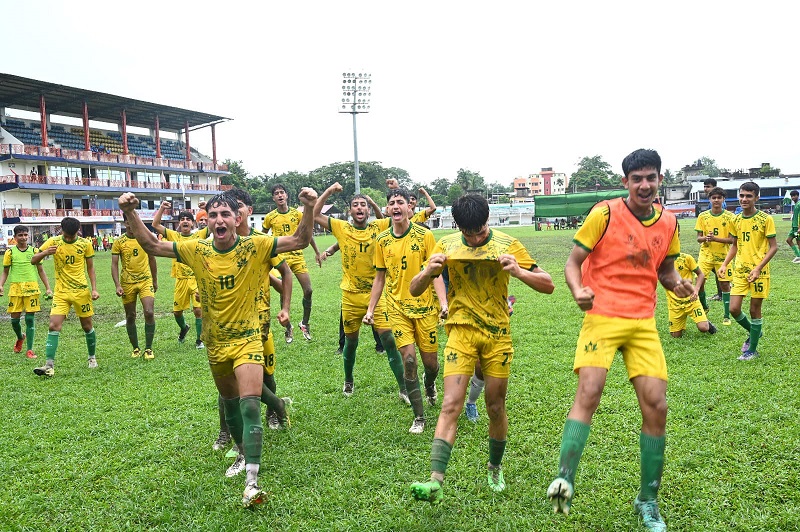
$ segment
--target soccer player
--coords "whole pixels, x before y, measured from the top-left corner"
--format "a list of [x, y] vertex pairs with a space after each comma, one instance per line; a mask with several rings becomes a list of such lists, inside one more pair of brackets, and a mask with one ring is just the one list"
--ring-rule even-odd
[[[295, 208], [288, 206], [288, 196], [285, 185], [277, 184], [271, 188], [272, 197], [277, 208], [267, 214], [263, 222], [263, 229], [265, 233], [270, 233], [274, 236], [287, 236], [293, 234], [304, 214]], [[312, 289], [311, 282], [304, 256], [300, 249], [286, 254], [284, 258], [300, 284], [303, 294], [302, 300], [303, 310], [303, 317], [299, 325], [305, 339], [309, 341], [312, 339], [309, 323], [312, 304]], [[290, 322], [285, 331], [285, 341], [290, 344], [293, 340], [293, 329]], [[310, 243], [315, 253], [316, 262], [321, 266], [321, 256], [313, 237]]]
[[793, 213], [791, 221], [791, 229], [787, 237], [786, 243], [790, 246], [795, 256], [792, 262], [796, 264], [800, 263], [800, 236], [798, 227], [800, 223], [800, 202], [797, 200], [800, 199], [800, 193], [797, 189], [790, 192], [790, 197], [793, 204]]
[[[425, 196], [428, 206], [424, 209], [418, 212], [415, 211], [418, 201], [417, 195], [413, 191], [409, 191], [409, 216], [412, 222], [422, 224], [427, 222], [430, 217], [437, 209], [436, 204], [426, 190], [421, 186], [418, 191]], [[387, 187], [391, 190], [400, 188], [399, 182], [394, 177], [386, 180]]]
[[715, 334], [718, 330], [708, 319], [698, 297], [698, 293], [702, 288], [706, 277], [691, 255], [681, 252], [674, 262], [674, 267], [682, 278], [691, 281], [696, 280], [692, 294], [686, 298], [679, 298], [671, 290], [666, 290], [669, 320], [669, 329], [671, 336], [677, 338], [682, 336], [685, 329], [687, 317], [691, 317], [700, 331]]
[[409, 291], [411, 295], [421, 295], [447, 266], [449, 275], [448, 314], [445, 326], [448, 336], [445, 352], [444, 397], [431, 449], [431, 477], [429, 481], [411, 484], [411, 493], [415, 499], [438, 503], [443, 499], [442, 485], [456, 436], [458, 419], [463, 408], [467, 386], [479, 361], [485, 382], [485, 399], [489, 422], [488, 485], [493, 491], [500, 492], [506, 488], [501, 464], [505, 449], [508, 425], [505, 403], [508, 381], [513, 354], [507, 298], [509, 279], [513, 276], [537, 291], [549, 294], [553, 292], [554, 286], [551, 276], [540, 268], [517, 239], [488, 227], [489, 205], [482, 195], [468, 194], [458, 198], [452, 205], [452, 214], [461, 232], [445, 236], [436, 245], [424, 269], [412, 279]]
[[[35, 334], [35, 313], [40, 310], [40, 289], [36, 278], [37, 272], [44, 285], [48, 297], [53, 296], [47, 276], [41, 264], [32, 265], [31, 260], [33, 255], [40, 250], [28, 244], [30, 232], [28, 226], [18, 225], [13, 228], [15, 243], [6, 250], [3, 259], [3, 271], [0, 275], [0, 296], [4, 295], [4, 287], [6, 280], [10, 279], [8, 311], [10, 315], [12, 328], [17, 338], [13, 348], [13, 353], [21, 353], [24, 342], [27, 338], [27, 346], [26, 357], [30, 359], [38, 358], [33, 349]], [[24, 310], [25, 316], [26, 333], [22, 332], [20, 319]]]
[[[739, 188], [739, 201], [743, 211], [735, 217], [729, 234], [735, 239], [719, 271], [721, 275], [735, 257], [735, 265], [733, 269], [730, 308], [731, 314], [735, 321], [750, 334], [743, 344], [739, 360], [748, 361], [758, 356], [757, 346], [762, 333], [762, 306], [770, 291], [770, 280], [769, 261], [777, 252], [776, 231], [773, 218], [755, 207], [760, 195], [760, 187], [754, 182], [745, 182]], [[742, 311], [743, 296], [750, 294], [750, 321]]]
[[[716, 267], [713, 271], [715, 278], [715, 283], [717, 291], [716, 295], [710, 299], [714, 301], [719, 301], [723, 300], [723, 291], [722, 282], [717, 275]], [[711, 190], [717, 187], [717, 180], [712, 178], [708, 178], [703, 181], [703, 189], [706, 196], [710, 201], [710, 194]], [[708, 311], [708, 307], [705, 298], [705, 294], [703, 291], [701, 299], [704, 310]], [[727, 211], [727, 204], [725, 200], [725, 194], [723, 189], [723, 199], [721, 205], [722, 210]], [[723, 325], [730, 325], [729, 319], [727, 324], [723, 322]], [[710, 207], [713, 207], [713, 203], [710, 202]], [[700, 218], [700, 212], [696, 215]], [[708, 276], [708, 272], [706, 272], [705, 276]]]
[[[119, 200], [120, 209], [128, 214], [134, 234], [148, 254], [175, 258], [193, 269], [196, 276], [203, 310], [203, 333], [212, 376], [224, 402], [227, 422], [234, 440], [246, 457], [246, 481], [241, 504], [246, 507], [263, 502], [265, 491], [257, 484], [263, 441], [263, 429], [260, 412], [264, 367], [263, 350], [255, 296], [263, 285], [270, 267], [270, 259], [280, 253], [303, 249], [310, 242], [314, 215], [305, 217], [291, 236], [273, 238], [238, 236], [236, 229], [242, 221], [237, 201], [225, 192], [214, 197], [207, 202], [209, 239], [187, 239], [174, 242], [158, 241], [147, 229], [135, 211], [138, 201], [133, 193], [124, 193]], [[303, 188], [299, 196], [306, 209], [315, 208], [317, 195], [312, 189]]]
[[[342, 279], [340, 285], [342, 291], [341, 312], [345, 336], [345, 342], [343, 351], [344, 373], [343, 393], [347, 398], [354, 393], [354, 368], [361, 324], [369, 306], [372, 287], [376, 274], [374, 267], [374, 259], [376, 238], [380, 233], [388, 228], [390, 221], [385, 218], [368, 223], [371, 200], [361, 194], [355, 194], [350, 201], [350, 215], [353, 220], [353, 224], [320, 214], [315, 217], [315, 222], [324, 228], [328, 228], [335, 237], [342, 253]], [[373, 310], [373, 329], [377, 331], [387, 356], [390, 367], [398, 384], [400, 401], [410, 404], [404, 378], [403, 363], [395, 342], [386, 306], [385, 297], [381, 296]], [[342, 190], [342, 185], [336, 182], [321, 194], [318, 200], [323, 205], [331, 195]]]
[[33, 370], [36, 375], [52, 377], [54, 373], [54, 360], [57, 349], [61, 328], [72, 306], [84, 332], [88, 353], [88, 367], [91, 369], [99, 367], [95, 356], [96, 346], [96, 338], [92, 318], [94, 311], [92, 302], [101, 297], [97, 291], [95, 270], [93, 264], [94, 252], [91, 242], [87, 239], [79, 237], [80, 223], [76, 218], [66, 217], [60, 222], [62, 234], [48, 239], [31, 259], [31, 264], [38, 265], [47, 256], [53, 256], [56, 282], [50, 317], [49, 330], [46, 346], [46, 364]]
[[[192, 307], [195, 318], [196, 349], [203, 349], [204, 345], [201, 339], [202, 321], [202, 312], [200, 304], [195, 295], [198, 291], [196, 279], [192, 269], [176, 260], [173, 260], [170, 276], [175, 278], [173, 305], [173, 311], [174, 317], [179, 327], [179, 342], [183, 343], [190, 329], [183, 316], [184, 311]], [[152, 226], [155, 231], [163, 236], [166, 241], [175, 242], [194, 239], [206, 239], [209, 234], [207, 227], [192, 233], [196, 217], [188, 210], [181, 211], [178, 216], [178, 231], [165, 228], [161, 223], [163, 213], [172, 208], [171, 202], [163, 201], [155, 215]]]
[[426, 399], [430, 406], [435, 405], [437, 397], [435, 381], [439, 371], [438, 352], [438, 318], [447, 316], [447, 301], [442, 280], [437, 278], [433, 283], [439, 302], [437, 307], [430, 286], [415, 297], [409, 291], [412, 277], [421, 270], [424, 263], [428, 260], [435, 245], [435, 240], [431, 231], [418, 224], [410, 222], [408, 214], [408, 192], [403, 189], [390, 189], [387, 194], [388, 204], [387, 209], [392, 226], [377, 236], [374, 264], [377, 271], [371, 292], [369, 305], [362, 321], [370, 326], [375, 324], [374, 314], [385, 287], [386, 305], [396, 344], [403, 359], [405, 387], [414, 413], [414, 420], [409, 432], [420, 435], [425, 429], [424, 410], [417, 371], [416, 346], [419, 346], [420, 354], [424, 368], [424, 383]]
[[[141, 301], [145, 324], [145, 349], [143, 355], [144, 360], [151, 360], [155, 358], [152, 347], [155, 331], [154, 300], [158, 287], [157, 266], [155, 258], [146, 254], [134, 237], [127, 220], [127, 215], [123, 212], [123, 218], [126, 232], [114, 241], [111, 250], [112, 255], [111, 270], [111, 275], [116, 288], [116, 295], [122, 299], [126, 322], [126, 330], [133, 349], [131, 356], [135, 358], [142, 356], [139, 346], [136, 322], [136, 297]], [[120, 258], [122, 265], [122, 276], [119, 271]]]
[[680, 297], [689, 297], [694, 289], [689, 281], [680, 277], [674, 267], [674, 260], [681, 251], [675, 216], [654, 202], [662, 181], [660, 156], [653, 150], [636, 150], [623, 159], [623, 185], [628, 191], [628, 197], [597, 203], [575, 235], [573, 247], [565, 267], [566, 282], [578, 307], [586, 312], [576, 349], [574, 370], [578, 375], [577, 391], [563, 431], [558, 476], [549, 486], [547, 493], [555, 512], [569, 513], [574, 491], [575, 473], [589, 433], [591, 420], [601, 398], [608, 372], [617, 350], [621, 352], [642, 413], [640, 440], [641, 460], [641, 484], [634, 506], [649, 530], [666, 530], [655, 499], [662, 477], [667, 407], [666, 396], [667, 374], [666, 363], [654, 317], [657, 281]]
[[[697, 242], [701, 244], [698, 258], [699, 266], [706, 279], [711, 272], [715, 273], [720, 285], [722, 297], [724, 313], [722, 324], [727, 326], [731, 324], [729, 306], [730, 308], [730, 270], [725, 270], [725, 275], [719, 275], [718, 271], [734, 239], [729, 235], [735, 215], [723, 208], [725, 200], [725, 191], [721, 188], [715, 187], [708, 190], [708, 196], [712, 209], [702, 212], [698, 217], [694, 228], [697, 233]], [[708, 313], [708, 306], [703, 285], [698, 294], [702, 308]]]

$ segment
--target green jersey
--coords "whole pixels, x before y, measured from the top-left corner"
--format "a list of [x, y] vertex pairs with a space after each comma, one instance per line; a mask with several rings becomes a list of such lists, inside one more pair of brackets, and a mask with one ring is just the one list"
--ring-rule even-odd
[[31, 259], [35, 253], [39, 253], [39, 249], [29, 245], [24, 251], [19, 250], [17, 246], [15, 245], [7, 249], [4, 255], [3, 266], [9, 269], [8, 280], [12, 283], [37, 282], [38, 276], [37, 267], [31, 263]]

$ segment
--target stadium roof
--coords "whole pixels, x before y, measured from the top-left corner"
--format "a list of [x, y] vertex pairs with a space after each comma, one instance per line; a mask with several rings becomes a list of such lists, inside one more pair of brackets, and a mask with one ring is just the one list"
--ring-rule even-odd
[[16, 108], [39, 113], [40, 103], [40, 95], [44, 95], [47, 113], [76, 117], [82, 117], [84, 100], [88, 105], [89, 119], [119, 124], [121, 111], [125, 109], [127, 125], [151, 129], [154, 125], [156, 115], [158, 115], [160, 129], [169, 130], [182, 130], [188, 120], [190, 130], [231, 119], [225, 117], [94, 91], [7, 74], [0, 73], [0, 107]]

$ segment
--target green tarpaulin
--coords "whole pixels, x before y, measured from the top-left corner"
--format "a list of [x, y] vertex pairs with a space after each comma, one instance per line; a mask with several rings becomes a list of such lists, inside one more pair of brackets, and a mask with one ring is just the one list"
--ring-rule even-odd
[[540, 195], [534, 196], [535, 208], [535, 216], [542, 218], [585, 216], [597, 202], [604, 200], [620, 197], [627, 197], [628, 192], [625, 188], [620, 190], [602, 190], [594, 192], [590, 192], [555, 195]]

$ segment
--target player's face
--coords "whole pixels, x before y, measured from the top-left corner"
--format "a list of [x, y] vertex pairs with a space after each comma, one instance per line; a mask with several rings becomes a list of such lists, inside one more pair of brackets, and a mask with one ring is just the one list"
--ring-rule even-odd
[[704, 184], [704, 193], [708, 198], [708, 195], [710, 191], [713, 187], [713, 185], [709, 184]]
[[415, 209], [416, 206], [418, 202], [418, 200], [416, 197], [412, 196], [411, 196], [408, 203], [411, 210]]
[[716, 194], [709, 198], [712, 208], [713, 212], [718, 212], [722, 210], [722, 205], [725, 199], [724, 197]]
[[740, 188], [738, 197], [740, 205], [745, 213], [749, 214], [755, 211], [755, 203], [758, 198], [754, 192], [742, 190]]
[[273, 200], [278, 207], [285, 207], [287, 204], [288, 196], [285, 190], [281, 189], [277, 189], [272, 193]]
[[178, 229], [181, 234], [185, 236], [189, 235], [194, 227], [194, 220], [189, 217], [181, 217], [179, 220]]
[[241, 200], [237, 200], [238, 209], [238, 213], [241, 219], [240, 225], [245, 224], [245, 228], [246, 226], [245, 222], [248, 216], [252, 213], [252, 208], [243, 203]]
[[227, 249], [232, 246], [236, 238], [236, 228], [241, 221], [241, 217], [237, 211], [233, 211], [227, 204], [219, 204], [208, 211], [208, 227], [214, 239], [215, 246], [219, 249]]
[[796, 204], [800, 198], [800, 195], [790, 195], [791, 201]]
[[485, 242], [488, 237], [489, 233], [489, 228], [487, 223], [482, 228], [477, 231], [469, 231], [463, 230], [461, 231], [464, 239], [468, 246], [476, 247]]
[[625, 177], [622, 180], [624, 186], [629, 191], [628, 204], [632, 211], [638, 215], [648, 215], [651, 211], [652, 204], [658, 193], [658, 189], [664, 176], [659, 175], [655, 168], [644, 168], [632, 171]]
[[15, 235], [15, 239], [18, 247], [22, 247], [23, 248], [27, 247], [28, 242], [29, 238], [29, 233], [27, 232], [21, 232], [16, 234]]
[[408, 203], [403, 196], [395, 195], [390, 198], [387, 203], [387, 212], [389, 216], [394, 222], [398, 222], [408, 218], [409, 209], [408, 207]]
[[355, 225], [363, 226], [368, 218], [369, 214], [369, 207], [366, 200], [362, 198], [357, 198], [351, 201], [350, 209], [350, 213]]

